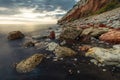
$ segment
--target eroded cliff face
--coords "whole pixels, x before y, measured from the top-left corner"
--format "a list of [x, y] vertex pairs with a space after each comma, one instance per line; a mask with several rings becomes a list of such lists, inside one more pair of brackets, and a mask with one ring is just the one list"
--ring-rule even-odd
[[96, 12], [103, 7], [112, 1], [117, 1], [115, 0], [80, 0], [66, 15], [57, 22], [60, 24], [61, 24], [72, 21], [77, 19], [91, 15], [91, 14]]

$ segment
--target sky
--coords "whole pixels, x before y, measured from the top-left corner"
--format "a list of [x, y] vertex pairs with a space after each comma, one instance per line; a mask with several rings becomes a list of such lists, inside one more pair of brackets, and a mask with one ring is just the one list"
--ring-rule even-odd
[[45, 24], [52, 24], [56, 23], [58, 19], [62, 17], [65, 13], [73, 7], [73, 5], [79, 0], [0, 0], [0, 24], [23, 24], [30, 23], [28, 24], [32, 23]]

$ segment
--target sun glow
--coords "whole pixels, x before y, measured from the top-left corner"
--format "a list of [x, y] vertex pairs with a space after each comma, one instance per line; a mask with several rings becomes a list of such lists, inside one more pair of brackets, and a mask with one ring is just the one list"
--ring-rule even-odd
[[21, 8], [23, 9], [19, 9], [19, 12], [20, 10], [21, 14], [19, 14], [13, 16], [17, 17], [30, 18], [36, 18], [41, 14], [39, 13], [33, 13], [34, 9], [35, 8], [31, 9]]
[[[63, 11], [59, 8], [56, 9], [56, 10], [48, 12], [46, 11], [40, 12], [42, 13], [38, 12], [35, 12], [35, 8], [30, 9], [24, 8], [20, 8], [18, 9], [20, 13], [18, 14], [13, 15], [6, 17], [8, 16], [0, 16], [0, 24], [56, 24], [58, 19], [54, 16], [57, 14], [65, 14], [66, 12], [67, 11]], [[3, 9], [5, 8], [0, 8]]]

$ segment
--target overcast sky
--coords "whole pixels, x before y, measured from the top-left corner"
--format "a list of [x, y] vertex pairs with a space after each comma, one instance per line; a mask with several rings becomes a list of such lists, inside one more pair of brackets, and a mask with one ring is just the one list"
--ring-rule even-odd
[[0, 18], [1, 24], [8, 23], [8, 24], [11, 23], [11, 24], [14, 23], [24, 23], [29, 22], [33, 23], [32, 22], [44, 24], [45, 23], [56, 23], [57, 19], [58, 19], [65, 14], [68, 10], [72, 8], [73, 6], [78, 0], [0, 0]]

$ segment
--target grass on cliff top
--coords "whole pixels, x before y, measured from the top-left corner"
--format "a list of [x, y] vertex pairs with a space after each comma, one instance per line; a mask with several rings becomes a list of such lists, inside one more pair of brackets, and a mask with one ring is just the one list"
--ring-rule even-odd
[[110, 10], [114, 9], [118, 7], [120, 7], [120, 2], [116, 1], [112, 2], [114, 1], [112, 1], [106, 5], [96, 12], [95, 13], [95, 14], [99, 14]]

